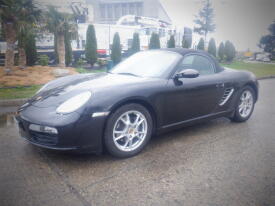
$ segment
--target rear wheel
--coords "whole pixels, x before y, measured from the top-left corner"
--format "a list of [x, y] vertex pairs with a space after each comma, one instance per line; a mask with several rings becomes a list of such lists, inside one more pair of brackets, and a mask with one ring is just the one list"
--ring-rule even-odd
[[121, 107], [111, 114], [110, 118], [108, 120], [104, 136], [105, 142], [106, 147], [110, 154], [114, 156], [124, 158], [132, 156], [138, 154], [145, 147], [151, 136], [152, 132], [152, 119], [150, 114], [145, 107], [138, 104], [129, 104]]
[[255, 93], [253, 89], [249, 86], [247, 86], [242, 89], [242, 90], [237, 101], [237, 104], [236, 104], [234, 117], [232, 119], [233, 121], [238, 122], [243, 122], [249, 119], [252, 114], [254, 109], [255, 99]]

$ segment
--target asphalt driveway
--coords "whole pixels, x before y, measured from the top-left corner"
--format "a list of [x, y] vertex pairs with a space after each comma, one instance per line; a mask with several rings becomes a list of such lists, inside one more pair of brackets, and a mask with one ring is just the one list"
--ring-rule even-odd
[[70, 206], [113, 205], [122, 206], [127, 205], [131, 206], [150, 205], [207, 205], [240, 206], [244, 205], [267, 206], [275, 205], [275, 80], [260, 80], [260, 98], [253, 115], [249, 121], [241, 124], [233, 123], [224, 118], [218, 119], [170, 133], [154, 138], [144, 152], [135, 157], [121, 160], [115, 159], [107, 155], [100, 156], [67, 154], [43, 150], [30, 145], [18, 136], [17, 128], [12, 115], [0, 115], [0, 206], [30, 205], [34, 206]]

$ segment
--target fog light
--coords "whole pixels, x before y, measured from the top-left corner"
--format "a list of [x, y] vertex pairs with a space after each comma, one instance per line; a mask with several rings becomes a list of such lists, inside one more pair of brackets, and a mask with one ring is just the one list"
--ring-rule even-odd
[[46, 133], [53, 134], [58, 134], [58, 133], [57, 129], [52, 127], [46, 126], [37, 125], [33, 124], [30, 124], [29, 129], [33, 131]]

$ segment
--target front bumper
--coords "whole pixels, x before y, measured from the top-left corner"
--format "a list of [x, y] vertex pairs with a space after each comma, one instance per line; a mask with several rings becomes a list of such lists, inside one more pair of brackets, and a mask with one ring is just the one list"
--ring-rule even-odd
[[[87, 151], [97, 153], [102, 153], [102, 140], [104, 129], [104, 127], [107, 116], [97, 116], [95, 117], [91, 114], [81, 115], [77, 113], [73, 113], [65, 115], [61, 115], [51, 112], [49, 108], [39, 108], [31, 106], [16, 114], [16, 118], [18, 122], [19, 132], [22, 137], [32, 144], [44, 148], [64, 151], [69, 150], [74, 150]], [[30, 124], [53, 127], [57, 129], [58, 134], [54, 134], [42, 132], [33, 131], [29, 129]]]

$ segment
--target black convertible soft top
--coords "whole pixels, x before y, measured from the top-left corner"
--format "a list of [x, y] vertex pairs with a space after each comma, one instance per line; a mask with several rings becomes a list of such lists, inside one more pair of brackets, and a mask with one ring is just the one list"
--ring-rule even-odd
[[163, 48], [165, 49], [161, 49], [159, 50], [165, 51], [169, 51], [178, 53], [183, 56], [190, 53], [195, 54], [200, 54], [206, 56], [211, 59], [214, 63], [217, 71], [219, 72], [224, 70], [224, 68], [220, 66], [220, 65], [215, 57], [211, 55], [207, 52], [200, 50], [189, 49], [183, 48]]

